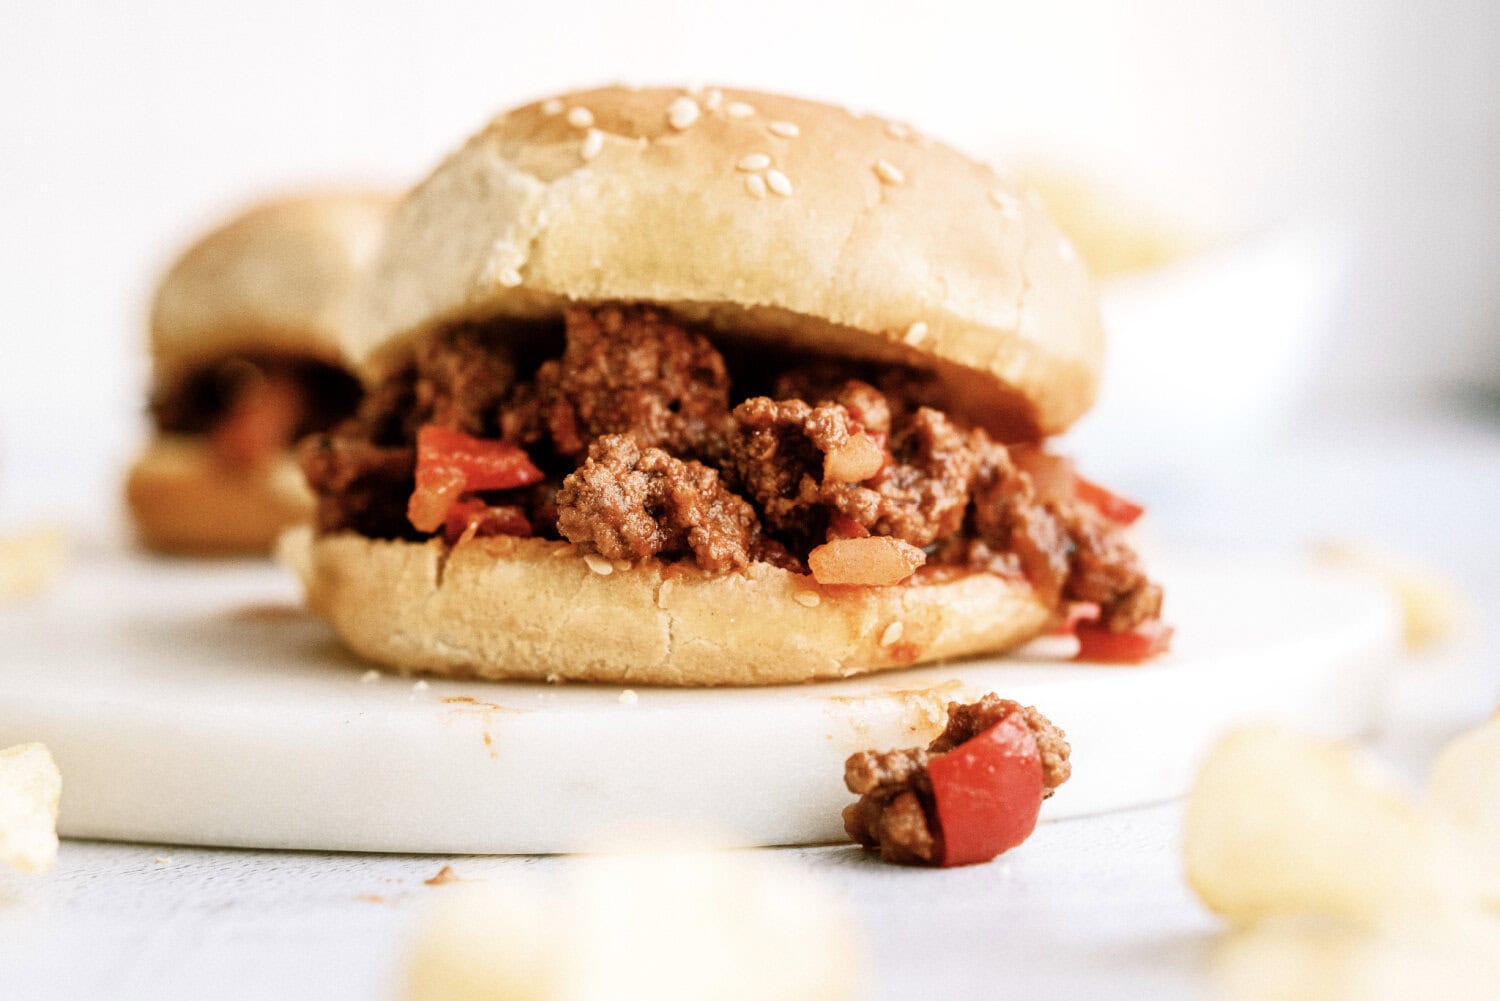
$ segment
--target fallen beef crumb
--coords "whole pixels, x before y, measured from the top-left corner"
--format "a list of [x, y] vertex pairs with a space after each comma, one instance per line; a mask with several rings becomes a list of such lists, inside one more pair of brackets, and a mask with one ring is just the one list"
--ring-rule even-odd
[[860, 799], [843, 810], [844, 827], [850, 838], [867, 848], [878, 850], [883, 861], [904, 864], [932, 864], [942, 857], [942, 834], [936, 813], [927, 767], [932, 757], [952, 750], [1013, 714], [1019, 714], [1037, 741], [1043, 772], [1044, 798], [1048, 796], [1071, 776], [1070, 749], [1063, 732], [1037, 710], [988, 693], [977, 702], [968, 704], [949, 703], [947, 727], [925, 748], [911, 748], [884, 752], [864, 751], [848, 757], [845, 767], [845, 786]]
[[564, 537], [610, 559], [642, 560], [656, 555], [679, 556], [691, 554], [706, 572], [722, 572], [747, 567], [758, 532], [758, 524], [753, 507], [721, 485], [717, 471], [696, 461], [680, 461], [658, 448], [641, 448], [630, 435], [612, 434], [594, 440], [585, 463], [565, 479], [556, 497], [558, 530]]

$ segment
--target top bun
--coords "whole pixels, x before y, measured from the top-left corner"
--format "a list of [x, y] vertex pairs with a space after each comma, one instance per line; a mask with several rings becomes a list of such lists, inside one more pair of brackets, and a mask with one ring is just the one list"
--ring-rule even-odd
[[252, 207], [200, 238], [175, 262], [162, 281], [153, 302], [150, 321], [152, 351], [160, 380], [168, 381], [176, 374], [206, 359], [242, 350], [285, 352], [340, 362], [358, 276], [374, 255], [394, 196], [379, 193], [349, 192], [304, 195], [273, 200]]
[[1011, 438], [1062, 432], [1090, 407], [1097, 387], [1103, 340], [1095, 291], [1084, 264], [1035, 199], [1018, 197], [992, 169], [896, 123], [805, 100], [746, 91], [606, 88], [563, 95], [502, 114], [445, 160], [393, 213], [385, 244], [373, 263], [351, 346], [378, 373], [399, 362], [413, 337], [458, 320], [553, 316], [571, 301], [640, 301], [742, 336], [865, 359], [906, 363], [935, 371], [942, 388], [937, 404]]

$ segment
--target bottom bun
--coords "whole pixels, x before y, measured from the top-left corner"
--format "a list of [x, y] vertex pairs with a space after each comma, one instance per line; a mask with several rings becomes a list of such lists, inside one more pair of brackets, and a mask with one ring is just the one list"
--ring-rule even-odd
[[303, 577], [309, 603], [361, 656], [402, 670], [491, 679], [561, 680], [640, 685], [762, 685], [828, 679], [1013, 647], [1047, 629], [1054, 618], [1026, 583], [975, 571], [940, 582], [881, 587], [819, 587], [811, 578], [758, 562], [741, 573], [707, 575], [688, 563], [611, 563], [564, 542], [504, 537], [482, 538], [451, 547], [437, 539], [423, 543], [374, 540], [350, 532], [319, 536], [299, 528], [283, 540], [284, 557]]
[[151, 548], [168, 553], [211, 555], [269, 553], [282, 530], [310, 518], [314, 501], [290, 452], [265, 466], [242, 470], [229, 469], [215, 457], [203, 438], [165, 434], [154, 439], [129, 472], [125, 496], [141, 541]]

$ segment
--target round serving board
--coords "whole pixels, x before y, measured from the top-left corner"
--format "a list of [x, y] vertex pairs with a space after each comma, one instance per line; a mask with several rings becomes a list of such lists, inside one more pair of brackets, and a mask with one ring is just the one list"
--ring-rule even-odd
[[48, 743], [65, 777], [61, 830], [69, 836], [228, 846], [415, 852], [532, 853], [587, 849], [633, 831], [668, 829], [750, 846], [841, 841], [842, 761], [855, 750], [924, 744], [940, 729], [946, 703], [991, 691], [1039, 707], [1066, 730], [1074, 749], [1074, 778], [1045, 805], [1044, 818], [1067, 817], [1169, 798], [1184, 792], [1197, 759], [1217, 732], [1240, 718], [1277, 718], [1335, 735], [1367, 728], [1398, 641], [1398, 615], [1385, 595], [1352, 578], [1312, 566], [1233, 559], [1153, 561], [1168, 589], [1168, 617], [1179, 628], [1173, 653], [1144, 667], [1086, 666], [1058, 658], [1054, 638], [1010, 658], [959, 662], [825, 684], [757, 689], [686, 690], [417, 680], [371, 669], [342, 650], [326, 628], [297, 609], [297, 589], [284, 571], [268, 564], [167, 562], [104, 549], [80, 553], [58, 587], [38, 599], [0, 609], [0, 747], [28, 740]]

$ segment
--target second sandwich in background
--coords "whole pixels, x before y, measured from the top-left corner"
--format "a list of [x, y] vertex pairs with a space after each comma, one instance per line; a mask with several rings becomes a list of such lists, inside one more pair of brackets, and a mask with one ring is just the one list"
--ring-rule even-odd
[[361, 396], [359, 381], [348, 370], [341, 345], [358, 274], [375, 252], [392, 198], [382, 193], [344, 192], [287, 197], [255, 205], [199, 239], [174, 263], [157, 291], [149, 318], [154, 377], [150, 407], [156, 434], [129, 473], [127, 499], [140, 539], [159, 551], [199, 554], [264, 553], [284, 528], [308, 517], [312, 501], [291, 457], [290, 446], [303, 435], [327, 429], [352, 414]]

